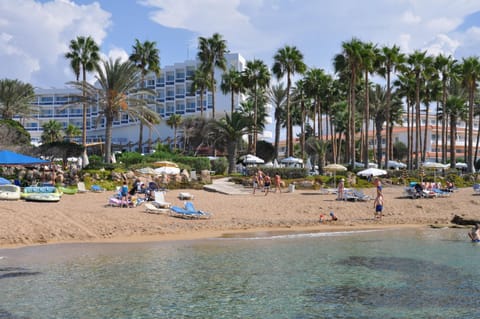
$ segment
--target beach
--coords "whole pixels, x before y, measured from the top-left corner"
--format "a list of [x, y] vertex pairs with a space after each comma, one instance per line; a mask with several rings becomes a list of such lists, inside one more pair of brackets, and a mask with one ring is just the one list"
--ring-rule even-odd
[[[266, 196], [262, 193], [239, 195], [229, 195], [202, 190], [168, 190], [164, 199], [173, 205], [182, 206], [184, 201], [178, 199], [178, 193], [187, 191], [194, 196], [193, 202], [196, 208], [211, 213], [212, 218], [204, 220], [187, 220], [173, 217], [166, 214], [156, 214], [146, 213], [143, 205], [131, 208], [108, 207], [108, 200], [113, 194], [112, 190], [98, 193], [93, 192], [71, 195], [64, 195], [58, 203], [49, 203], [18, 201], [2, 201], [0, 205], [0, 247], [4, 248], [55, 243], [92, 242], [127, 242], [194, 239], [215, 237], [235, 233], [271, 231], [323, 231], [395, 227], [418, 227], [449, 224], [455, 214], [470, 219], [480, 219], [480, 196], [475, 196], [472, 188], [459, 189], [448, 197], [415, 199], [406, 198], [403, 192], [403, 186], [386, 185], [383, 190], [385, 199], [384, 217], [378, 221], [374, 217], [373, 200], [363, 202], [337, 201], [335, 194], [324, 194], [318, 190], [306, 189], [297, 189], [293, 192], [271, 193]], [[374, 197], [375, 188], [363, 190], [365, 194]], [[329, 221], [329, 213], [333, 211], [339, 220]], [[319, 222], [320, 213], [326, 217], [326, 221]]]

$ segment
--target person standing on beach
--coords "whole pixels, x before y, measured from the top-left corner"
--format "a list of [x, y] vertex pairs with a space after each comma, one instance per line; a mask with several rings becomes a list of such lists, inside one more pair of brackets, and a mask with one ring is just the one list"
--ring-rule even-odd
[[275, 194], [277, 191], [277, 189], [280, 194], [281, 192], [281, 177], [279, 173], [277, 171], [274, 177], [275, 181]]
[[271, 179], [269, 175], [266, 174], [264, 177], [264, 187], [265, 197], [269, 192], [271, 183]]
[[378, 191], [377, 189], [377, 195], [374, 201], [375, 214], [374, 215], [376, 219], [381, 219], [383, 215], [381, 214], [383, 213], [384, 199], [382, 191]]
[[128, 208], [128, 186], [126, 181], [124, 181], [122, 186], [120, 190], [121, 196], [121, 203], [120, 207], [122, 207], [124, 204], [126, 208], [127, 206]]
[[473, 242], [480, 242], [480, 225], [476, 223], [472, 230], [468, 233], [468, 235], [472, 241]]
[[259, 186], [258, 175], [259, 174], [255, 173], [252, 178], [253, 191], [253, 195], [255, 195], [256, 190]]
[[339, 183], [338, 185], [337, 192], [337, 200], [344, 200], [344, 179], [342, 178]]

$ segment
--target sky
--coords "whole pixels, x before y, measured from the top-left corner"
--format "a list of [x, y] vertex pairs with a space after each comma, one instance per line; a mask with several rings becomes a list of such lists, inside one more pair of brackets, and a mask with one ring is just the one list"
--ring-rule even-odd
[[286, 45], [295, 46], [303, 53], [305, 62], [309, 68], [322, 68], [329, 73], [333, 72], [332, 61], [334, 56], [341, 52], [341, 45], [355, 37], [363, 41], [370, 41], [380, 46], [397, 44], [407, 54], [417, 50], [426, 50], [434, 56], [441, 53], [458, 58], [480, 55], [480, 1], [475, 0], [238, 0], [5, 0], [0, 0], [0, 78], [18, 79], [41, 88], [61, 88], [75, 78], [68, 61], [64, 57], [70, 41], [78, 36], [92, 36], [101, 48], [102, 58], [128, 58], [135, 40], [156, 42], [160, 52], [161, 67], [196, 57], [199, 36], [209, 37], [216, 32], [222, 34], [230, 52], [239, 53], [248, 60], [261, 59], [271, 67], [275, 52]]

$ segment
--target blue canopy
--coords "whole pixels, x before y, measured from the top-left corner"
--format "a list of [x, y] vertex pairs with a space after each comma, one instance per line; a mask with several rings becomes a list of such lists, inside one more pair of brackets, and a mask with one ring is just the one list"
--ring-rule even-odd
[[0, 185], [7, 185], [12, 184], [9, 180], [2, 177], [0, 177]]
[[0, 150], [0, 166], [19, 165], [34, 165], [47, 164], [51, 162], [44, 160], [38, 158], [32, 157], [25, 155], [6, 150], [2, 150], [1, 152]]

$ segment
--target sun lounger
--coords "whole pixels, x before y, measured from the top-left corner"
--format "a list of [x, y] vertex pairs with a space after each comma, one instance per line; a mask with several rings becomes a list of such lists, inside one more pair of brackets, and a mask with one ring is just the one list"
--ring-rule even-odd
[[169, 208], [171, 205], [171, 203], [165, 201], [164, 192], [162, 191], [154, 191], [154, 201], [151, 202], [155, 207], [160, 208]]
[[192, 202], [186, 201], [188, 202], [185, 202], [184, 208], [177, 206], [172, 206], [170, 207], [171, 215], [175, 217], [183, 218], [188, 219], [206, 219], [211, 217], [211, 214], [200, 210], [196, 210]]
[[442, 190], [434, 188], [434, 189], [431, 190], [436, 194], [437, 197], [449, 197], [451, 193], [451, 192], [442, 191]]
[[367, 201], [371, 200], [371, 197], [358, 190], [354, 189], [344, 190], [344, 196], [345, 200], [352, 201]]
[[92, 185], [91, 187], [91, 191], [94, 192], [103, 192], [106, 190], [104, 189], [98, 185]]
[[181, 192], [180, 194], [179, 192], [178, 198], [181, 200], [191, 200], [195, 197], [191, 194], [186, 192]]
[[145, 203], [145, 212], [149, 213], [160, 214], [164, 214], [169, 213], [170, 209], [168, 208], [159, 208], [155, 206], [151, 203]]
[[84, 182], [78, 182], [77, 186], [78, 190], [78, 193], [85, 193], [89, 191], [87, 190]]

